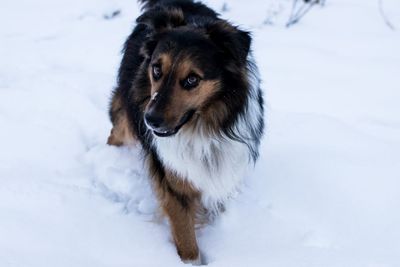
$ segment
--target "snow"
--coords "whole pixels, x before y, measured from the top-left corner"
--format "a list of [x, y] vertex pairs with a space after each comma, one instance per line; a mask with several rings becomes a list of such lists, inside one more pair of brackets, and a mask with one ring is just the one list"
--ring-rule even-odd
[[[398, 29], [389, 30], [380, 16], [377, 1], [343, 0], [328, 0], [325, 8], [316, 7], [298, 24], [288, 29], [284, 27], [290, 5], [289, 0], [232, 0], [227, 3], [223, 17], [253, 31], [255, 56], [260, 66], [267, 105], [267, 131], [263, 141], [261, 157], [254, 170], [247, 174], [245, 187], [216, 222], [198, 231], [200, 246], [210, 266], [333, 267], [393, 267], [400, 265], [400, 33], [400, 3], [395, 0], [383, 0], [387, 15]], [[5, 0], [2, 4], [0, 33], [0, 266], [69, 266], [182, 266], [171, 240], [168, 226], [157, 214], [157, 206], [145, 174], [138, 148], [111, 148], [105, 144], [111, 126], [107, 115], [110, 92], [114, 85], [122, 44], [134, 25], [133, 21], [140, 12], [137, 2], [129, 0], [48, 1]], [[212, 7], [221, 11], [223, 0], [207, 0]], [[118, 9], [121, 13], [107, 20]]]

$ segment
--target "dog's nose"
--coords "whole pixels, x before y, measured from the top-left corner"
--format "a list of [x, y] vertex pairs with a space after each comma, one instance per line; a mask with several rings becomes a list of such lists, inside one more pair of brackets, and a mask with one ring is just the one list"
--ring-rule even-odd
[[162, 115], [154, 112], [148, 112], [150, 113], [146, 113], [145, 116], [146, 123], [153, 128], [156, 129], [161, 127], [164, 121], [164, 119]]

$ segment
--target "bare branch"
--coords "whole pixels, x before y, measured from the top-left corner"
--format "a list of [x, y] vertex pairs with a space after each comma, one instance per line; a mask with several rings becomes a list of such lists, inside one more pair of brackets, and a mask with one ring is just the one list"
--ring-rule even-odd
[[379, 8], [380, 13], [385, 23], [390, 29], [394, 31], [395, 29], [396, 31], [396, 29], [389, 19], [385, 13], [383, 5], [383, 0], [378, 0]]
[[[311, 10], [314, 5], [319, 4], [322, 2], [319, 0], [305, 0], [303, 5], [298, 8], [297, 6], [298, 0], [294, 0], [294, 1], [290, 17], [289, 16], [289, 21], [287, 22], [286, 27], [289, 27], [297, 23]], [[324, 0], [323, 3], [325, 2]]]
[[291, 8], [291, 13], [289, 17], [289, 20], [288, 25], [289, 23], [292, 19], [293, 17], [294, 19], [294, 14], [296, 10], [296, 5], [297, 7], [298, 0], [294, 0], [293, 3], [292, 10]]

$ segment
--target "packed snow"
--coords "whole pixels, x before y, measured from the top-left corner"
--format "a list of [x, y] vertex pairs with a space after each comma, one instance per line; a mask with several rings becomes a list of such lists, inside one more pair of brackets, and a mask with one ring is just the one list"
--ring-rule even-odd
[[[230, 201], [226, 211], [212, 224], [198, 230], [199, 244], [209, 266], [222, 267], [250, 266], [291, 267], [400, 267], [400, 2], [396, 0], [382, 0], [385, 14], [396, 29], [390, 29], [379, 12], [378, 0], [327, 0], [325, 7], [315, 7], [297, 24], [289, 28], [284, 27], [292, 4], [290, 0], [207, 0], [208, 4], [220, 12], [223, 17], [253, 32], [253, 50], [261, 71], [266, 102], [267, 129], [262, 144], [261, 156], [254, 170], [247, 174], [242, 192]], [[0, 266], [61, 267], [185, 266], [177, 256], [166, 221], [159, 216], [157, 204], [144, 171], [138, 148], [115, 148], [105, 144], [111, 125], [107, 116], [110, 93], [114, 85], [123, 43], [141, 10], [135, 0], [35, 0], [3, 0], [1, 5], [0, 32]]]

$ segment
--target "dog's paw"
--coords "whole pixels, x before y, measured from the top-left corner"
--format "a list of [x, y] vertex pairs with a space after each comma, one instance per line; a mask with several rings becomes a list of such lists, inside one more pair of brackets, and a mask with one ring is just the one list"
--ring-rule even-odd
[[207, 265], [206, 261], [205, 260], [205, 259], [201, 253], [199, 253], [199, 255], [197, 259], [193, 260], [184, 260], [183, 262], [186, 264], [190, 264], [194, 266], [200, 266]]
[[183, 262], [186, 264], [190, 264], [194, 266], [199, 266], [203, 265], [200, 258], [193, 260], [184, 260]]

